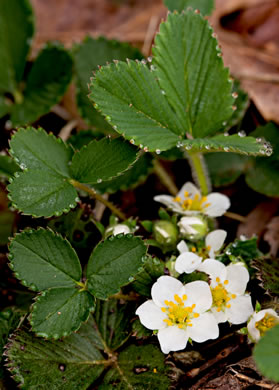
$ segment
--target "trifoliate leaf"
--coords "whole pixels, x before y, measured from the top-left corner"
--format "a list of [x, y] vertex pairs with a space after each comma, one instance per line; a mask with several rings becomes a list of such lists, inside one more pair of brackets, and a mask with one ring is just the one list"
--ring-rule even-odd
[[212, 153], [205, 155], [205, 158], [208, 168], [212, 183], [214, 187], [219, 187], [229, 185], [235, 182], [244, 172], [244, 168], [247, 163], [247, 158], [248, 157], [231, 153]]
[[264, 156], [268, 156], [270, 152], [270, 145], [262, 141], [258, 141], [256, 138], [248, 136], [248, 137], [236, 134], [231, 136], [218, 135], [211, 138], [198, 139], [198, 138], [191, 140], [184, 140], [179, 142], [179, 146], [183, 146], [187, 151], [194, 152], [198, 152], [198, 151], [206, 153], [207, 152], [231, 152], [245, 155]]
[[135, 162], [138, 156], [134, 147], [128, 143], [119, 138], [111, 140], [107, 138], [104, 138], [99, 141], [93, 140], [74, 155], [72, 162], [71, 169], [72, 177], [80, 182], [88, 184], [94, 184], [102, 181], [109, 180], [119, 175], [126, 170]]
[[70, 208], [74, 208], [78, 199], [76, 190], [68, 181], [70, 177], [69, 168], [69, 164], [72, 154], [70, 147], [66, 146], [61, 139], [57, 138], [41, 129], [28, 128], [26, 129], [20, 129], [12, 138], [10, 142], [11, 149], [10, 153], [25, 172], [15, 174], [15, 177], [12, 182], [8, 187], [10, 193], [10, 197], [15, 207], [26, 214], [30, 214], [38, 217], [42, 216], [47, 217], [54, 215], [60, 215], [64, 212], [68, 212]]
[[[253, 161], [251, 165], [251, 169], [249, 169], [246, 175], [246, 181], [249, 186], [254, 190], [263, 194], [270, 196], [279, 196], [279, 146], [278, 135], [279, 129], [274, 123], [270, 123], [263, 127], [260, 127], [253, 132], [252, 135], [257, 138], [262, 140], [266, 139], [271, 145], [273, 149], [273, 154], [268, 159], [264, 158], [258, 158]], [[267, 148], [269, 148], [268, 144], [267, 142]]]
[[88, 124], [97, 128], [96, 129], [114, 131], [111, 127], [94, 107], [88, 98], [88, 83], [93, 71], [97, 69], [98, 67], [114, 60], [126, 60], [126, 58], [133, 59], [142, 59], [143, 57], [139, 50], [131, 46], [126, 43], [122, 43], [114, 40], [108, 40], [103, 37], [96, 39], [87, 36], [81, 44], [75, 45], [73, 52], [77, 82], [77, 103], [82, 117]]
[[0, 155], [0, 176], [5, 176], [3, 177], [9, 178], [13, 176], [19, 169], [19, 167], [10, 156]]
[[71, 246], [68, 241], [64, 239], [50, 230], [39, 229], [37, 230], [27, 230], [17, 235], [11, 240], [9, 257], [10, 261], [10, 266], [19, 280], [25, 285], [35, 290], [39, 291], [54, 287], [75, 287], [77, 282], [79, 282], [81, 277], [81, 266], [78, 258], [74, 250]]
[[90, 312], [94, 310], [94, 304], [93, 297], [88, 292], [79, 290], [71, 287], [69, 288], [62, 287], [58, 288], [52, 288], [44, 292], [36, 298], [36, 301], [33, 306], [30, 321], [33, 331], [39, 336], [56, 339], [67, 336], [80, 327], [81, 323], [87, 321]]
[[279, 324], [273, 328], [267, 331], [264, 336], [263, 336], [255, 347], [254, 351], [253, 356], [259, 369], [261, 373], [269, 379], [274, 381], [279, 382], [279, 373], [278, 369], [279, 363]]
[[90, 385], [98, 378], [104, 370], [106, 362], [105, 358], [100, 351], [103, 347], [102, 341], [99, 336], [97, 329], [94, 328], [94, 323], [91, 318], [87, 323], [82, 326], [79, 331], [60, 341], [46, 341], [40, 338], [35, 337], [35, 335], [25, 329], [17, 331], [7, 346], [6, 354], [8, 358], [8, 366], [14, 376], [15, 381], [20, 383], [22, 389], [40, 388], [40, 390], [58, 389], [77, 390], [87, 390]]
[[144, 244], [144, 243], [139, 237], [135, 237], [129, 234], [128, 235], [119, 234], [119, 235], [110, 237], [101, 243], [95, 248], [90, 257], [87, 268], [88, 288], [90, 292], [98, 298], [102, 299], [106, 299], [120, 290], [120, 287], [125, 285], [132, 281], [141, 268], [143, 266], [147, 249]]
[[128, 390], [133, 389], [144, 390], [152, 390], [156, 389], [165, 390], [169, 389], [170, 383], [169, 379], [165, 374], [166, 368], [164, 362], [164, 356], [156, 346], [148, 344], [150, 345], [140, 346], [131, 345], [122, 352], [120, 353], [118, 363], [120, 369], [113, 368], [105, 375], [103, 383], [99, 386], [99, 390], [107, 390], [112, 388], [118, 390]]
[[22, 125], [31, 123], [50, 111], [51, 107], [58, 103], [64, 95], [72, 77], [72, 69], [73, 63], [72, 58], [68, 52], [64, 49], [62, 45], [54, 44], [48, 44], [39, 54], [33, 65], [27, 78], [26, 87], [24, 91], [24, 97], [22, 103], [15, 105], [12, 110], [11, 120], [14, 126]]
[[210, 15], [214, 8], [214, 0], [164, 0], [165, 5], [171, 12], [176, 11], [181, 12], [189, 7], [193, 8], [194, 10], [198, 10], [204, 15]]
[[34, 31], [33, 13], [29, 0], [12, 0], [8, 1], [0, 1], [0, 65], [0, 93], [8, 92], [13, 93], [16, 91], [16, 84], [21, 81], [23, 74], [27, 55], [31, 44], [31, 41]]
[[166, 22], [161, 23], [159, 33], [156, 37], [153, 52], [153, 63], [155, 67], [154, 75], [158, 80], [160, 86], [177, 116], [179, 121], [184, 126], [181, 135], [185, 136], [186, 131], [196, 138], [214, 134], [222, 127], [222, 123], [230, 118], [233, 112], [232, 106], [234, 102], [232, 95], [232, 84], [229, 78], [229, 71], [224, 66], [216, 38], [212, 36], [213, 31], [206, 20], [200, 15], [189, 10], [181, 14], [170, 14]]
[[133, 188], [142, 183], [146, 178], [153, 167], [152, 163], [153, 159], [150, 154], [144, 154], [139, 158], [131, 168], [126, 171], [121, 175], [109, 181], [106, 181], [96, 185], [94, 185], [94, 189], [101, 193], [113, 193], [119, 190], [125, 191], [125, 190]]

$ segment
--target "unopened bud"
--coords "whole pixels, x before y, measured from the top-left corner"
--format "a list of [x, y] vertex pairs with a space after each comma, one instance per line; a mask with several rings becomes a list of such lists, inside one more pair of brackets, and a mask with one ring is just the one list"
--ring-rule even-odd
[[171, 247], [176, 245], [178, 237], [178, 232], [176, 226], [172, 223], [168, 221], [162, 220], [155, 222], [153, 228], [153, 233], [156, 241], [160, 244], [165, 247]]
[[202, 217], [200, 216], [190, 216], [188, 217], [182, 217], [178, 224], [181, 233], [183, 237], [189, 240], [194, 241], [204, 238], [208, 231], [208, 224], [206, 220]]
[[105, 236], [106, 237], [107, 237], [111, 235], [117, 235], [121, 233], [126, 234], [132, 233], [129, 227], [127, 225], [123, 224], [118, 224], [113, 226], [112, 226], [106, 229]]

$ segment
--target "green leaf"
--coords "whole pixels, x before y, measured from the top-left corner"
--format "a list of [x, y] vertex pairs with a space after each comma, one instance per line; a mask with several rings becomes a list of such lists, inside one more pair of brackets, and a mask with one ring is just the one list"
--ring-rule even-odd
[[267, 331], [264, 336], [263, 336], [255, 347], [254, 350], [253, 356], [259, 369], [261, 373], [269, 379], [274, 381], [279, 382], [279, 373], [278, 369], [279, 363], [279, 324], [273, 328]]
[[7, 245], [9, 238], [12, 234], [14, 225], [15, 224], [16, 214], [10, 210], [8, 209], [2, 209], [4, 210], [0, 210], [0, 246], [5, 245]]
[[211, 153], [206, 155], [205, 154], [205, 158], [211, 179], [212, 183], [214, 187], [219, 187], [229, 185], [233, 183], [244, 173], [244, 169], [247, 163], [247, 157], [231, 153]]
[[26, 58], [30, 47], [31, 41], [34, 31], [33, 13], [29, 0], [11, 0], [9, 1], [0, 1], [0, 62], [1, 66], [0, 73], [0, 92], [3, 93], [8, 92], [13, 93], [16, 89], [16, 85], [22, 78], [25, 66]]
[[72, 155], [72, 151], [70, 147], [66, 146], [62, 140], [46, 133], [43, 129], [36, 130], [30, 127], [26, 129], [19, 129], [12, 138], [10, 142], [10, 152], [16, 161], [24, 171], [16, 174], [12, 182], [8, 187], [10, 193], [10, 197], [15, 207], [26, 214], [30, 214], [38, 217], [42, 216], [47, 217], [69, 211], [70, 208], [74, 208], [78, 199], [76, 189], [67, 181], [70, 177], [69, 168], [69, 162]]
[[43, 115], [48, 113], [52, 107], [60, 101], [65, 93], [72, 77], [72, 69], [73, 63], [72, 58], [68, 52], [59, 44], [48, 44], [39, 54], [32, 67], [27, 79], [26, 87], [24, 91], [24, 97], [23, 102], [14, 106], [12, 110], [11, 120], [14, 126], [17, 126], [32, 123]]
[[153, 52], [153, 62], [155, 66], [154, 77], [158, 78], [160, 86], [165, 93], [168, 100], [183, 127], [182, 136], [187, 132], [196, 138], [215, 134], [222, 126], [223, 122], [229, 119], [233, 112], [232, 106], [234, 102], [232, 95], [232, 83], [229, 79], [229, 71], [224, 66], [216, 38], [212, 36], [213, 31], [206, 20], [200, 15], [189, 10], [181, 14], [170, 14], [166, 22], [161, 23], [160, 32], [156, 37]]
[[92, 75], [92, 71], [96, 70], [98, 66], [103, 65], [114, 60], [126, 60], [126, 58], [135, 59], [142, 59], [143, 56], [138, 49], [134, 48], [126, 43], [122, 43], [114, 40], [108, 40], [103, 37], [96, 39], [90, 37], [86, 37], [83, 43], [79, 44], [74, 47], [73, 52], [77, 82], [77, 102], [82, 118], [85, 119], [88, 124], [102, 130], [108, 130], [113, 131], [111, 127], [94, 107], [88, 98], [88, 81]]
[[105, 375], [103, 383], [99, 388], [99, 390], [117, 389], [126, 390], [133, 389], [144, 390], [152, 390], [156, 389], [165, 390], [169, 389], [170, 383], [169, 379], [165, 374], [166, 369], [164, 362], [164, 356], [157, 347], [150, 345], [140, 346], [131, 345], [122, 352], [120, 353], [118, 361], [119, 369], [113, 368]]
[[10, 261], [10, 266], [17, 277], [25, 285], [37, 291], [44, 290], [53, 287], [75, 287], [77, 282], [79, 282], [82, 274], [81, 267], [78, 257], [68, 241], [64, 239], [50, 230], [40, 229], [36, 230], [27, 230], [17, 235], [11, 240], [9, 257]]
[[226, 152], [231, 152], [246, 155], [262, 156], [266, 156], [270, 155], [271, 151], [269, 144], [262, 141], [258, 141], [256, 138], [248, 136], [249, 137], [244, 137], [234, 134], [236, 135], [228, 136], [220, 135], [210, 138], [188, 140], [184, 140], [180, 142], [180, 146], [183, 146], [187, 151], [194, 152]]
[[1, 118], [7, 114], [9, 113], [9, 105], [7, 104], [5, 99], [3, 95], [2, 97], [0, 94], [0, 118]]
[[233, 90], [233, 95], [236, 97], [234, 105], [235, 105], [236, 109], [233, 113], [233, 114], [229, 119], [224, 125], [226, 130], [230, 130], [230, 128], [239, 124], [243, 118], [249, 105], [249, 97], [247, 93], [241, 89], [239, 81], [235, 80], [234, 79]]
[[270, 142], [273, 148], [273, 155], [267, 159], [261, 158], [255, 159], [251, 167], [248, 171], [246, 175], [246, 181], [249, 186], [254, 190], [269, 196], [279, 196], [279, 174], [278, 176], [279, 168], [279, 129], [274, 123], [270, 123], [263, 127], [260, 127], [251, 134], [255, 137], [265, 139]]
[[136, 160], [138, 156], [134, 147], [128, 143], [119, 138], [113, 139], [103, 138], [102, 140], [98, 141], [93, 140], [74, 155], [72, 162], [71, 169], [72, 177], [80, 182], [88, 184], [94, 184], [104, 180], [109, 180], [117, 176], [129, 168]]
[[11, 157], [4, 155], [0, 155], [0, 176], [5, 176], [3, 177], [9, 178], [13, 176], [19, 169], [18, 165], [15, 163]]
[[144, 266], [144, 270], [137, 275], [136, 274], [135, 280], [132, 284], [132, 287], [135, 291], [144, 296], [150, 297], [151, 295], [151, 288], [152, 286], [160, 276], [164, 275], [164, 270], [165, 266], [163, 262], [156, 258], [148, 258]]
[[97, 300], [96, 308], [94, 313], [94, 317], [101, 336], [105, 343], [110, 349], [115, 350], [124, 344], [130, 335], [131, 333], [131, 320], [134, 315], [134, 304], [125, 302], [125, 304], [120, 304], [119, 300], [115, 299], [109, 299], [111, 300], [103, 301]]
[[144, 244], [144, 243], [139, 237], [135, 237], [129, 234], [125, 235], [120, 234], [116, 236], [112, 236], [102, 242], [95, 248], [90, 257], [87, 268], [88, 288], [90, 292], [98, 298], [105, 299], [119, 291], [121, 287], [132, 281], [134, 277], [140, 270], [143, 265], [147, 249]]
[[106, 181], [96, 185], [94, 185], [94, 189], [101, 193], [112, 193], [116, 192], [120, 190], [125, 191], [125, 190], [134, 188], [138, 185], [142, 183], [146, 178], [152, 169], [153, 167], [152, 160], [153, 162], [153, 157], [149, 154], [144, 154], [138, 159], [132, 167], [121, 175], [109, 181]]
[[232, 243], [229, 244], [225, 249], [223, 254], [217, 256], [217, 259], [225, 263], [229, 263], [231, 261], [238, 259], [242, 260], [249, 266], [251, 265], [251, 261], [257, 259], [261, 258], [263, 254], [259, 251], [257, 242], [259, 238], [254, 237], [249, 239], [237, 239]]
[[172, 110], [155, 79], [154, 75], [147, 66], [140, 62], [129, 61], [128, 63], [121, 62], [102, 67], [103, 68], [97, 72], [90, 85], [91, 93], [88, 97], [96, 102], [95, 107], [103, 113], [107, 115], [106, 120], [113, 125], [114, 129], [135, 144], [147, 147], [150, 151], [161, 150], [166, 150], [176, 145], [179, 140], [178, 134], [183, 133], [183, 125], [178, 122], [177, 117]]
[[83, 146], [88, 145], [91, 141], [95, 139], [96, 140], [102, 139], [104, 136], [104, 134], [97, 130], [93, 130], [89, 129], [87, 130], [82, 130], [75, 134], [73, 134], [68, 138], [67, 143], [71, 145], [76, 150], [80, 150]]
[[46, 171], [42, 176], [42, 171], [35, 170], [33, 171], [26, 171], [21, 173], [17, 173], [16, 176], [8, 187], [9, 193], [10, 191], [9, 198], [13, 201], [13, 206], [23, 213], [37, 217], [50, 217], [54, 215], [59, 216], [64, 212], [68, 212], [70, 209], [75, 207], [78, 200], [77, 193], [74, 187], [64, 178]]
[[20, 330], [15, 333], [7, 347], [6, 354], [9, 361], [8, 366], [14, 375], [14, 379], [19, 383], [22, 389], [28, 390], [32, 389], [48, 390], [50, 389], [85, 390], [101, 375], [104, 370], [106, 361], [100, 351], [103, 347], [102, 342], [91, 318], [88, 322], [81, 327], [79, 331], [60, 341], [46, 341], [25, 330]]
[[4, 347], [8, 340], [9, 335], [10, 335], [19, 324], [20, 320], [24, 313], [24, 312], [16, 308], [6, 308], [6, 309], [0, 312], [0, 367], [0, 378], [2, 378], [4, 373], [3, 371], [2, 364], [4, 359], [2, 357]]
[[165, 5], [171, 12], [176, 11], [181, 12], [189, 7], [190, 7], [196, 10], [197, 9], [204, 15], [210, 15], [212, 12], [214, 8], [214, 0], [164, 0]]
[[257, 269], [257, 276], [261, 283], [264, 289], [269, 293], [279, 295], [279, 262], [277, 258], [265, 257], [261, 257], [259, 258], [253, 259], [252, 264], [253, 268]]
[[94, 310], [94, 303], [93, 298], [87, 291], [80, 291], [72, 287], [69, 288], [61, 287], [59, 288], [52, 288], [44, 292], [36, 298], [36, 301], [33, 306], [30, 321], [33, 331], [39, 336], [47, 338], [52, 338], [56, 339], [67, 336], [74, 331], [78, 330], [82, 322], [87, 322], [90, 312]]

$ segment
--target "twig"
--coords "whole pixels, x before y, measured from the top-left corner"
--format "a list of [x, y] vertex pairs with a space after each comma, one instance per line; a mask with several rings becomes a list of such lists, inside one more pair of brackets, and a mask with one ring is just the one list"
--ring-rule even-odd
[[242, 222], [246, 222], [246, 217], [244, 217], [238, 214], [231, 212], [226, 212], [224, 215], [229, 218]]
[[159, 19], [158, 15], [152, 15], [152, 17], [150, 19], [149, 23], [145, 36], [144, 43], [142, 48], [142, 52], [146, 57], [148, 56], [150, 52], [150, 48], [152, 44], [153, 39], [158, 25]]
[[74, 119], [70, 121], [60, 130], [60, 131], [58, 136], [64, 141], [66, 141], [69, 137], [72, 131], [78, 123], [78, 121]]
[[233, 372], [236, 377], [249, 383], [257, 386], [260, 387], [268, 389], [274, 389], [274, 390], [279, 388], [279, 386], [277, 386], [274, 384], [269, 384], [262, 381], [257, 380], [249, 377], [245, 375], [239, 373], [231, 367], [230, 370], [231, 371]]
[[55, 105], [57, 106], [52, 107], [51, 112], [52, 112], [59, 116], [63, 119], [67, 121], [71, 120], [72, 119], [70, 114], [66, 109], [59, 105]]
[[178, 192], [179, 191], [171, 177], [160, 162], [158, 161], [160, 160], [155, 159], [154, 162], [154, 170], [156, 174], [160, 179], [163, 184], [168, 190], [171, 195], [176, 196]]

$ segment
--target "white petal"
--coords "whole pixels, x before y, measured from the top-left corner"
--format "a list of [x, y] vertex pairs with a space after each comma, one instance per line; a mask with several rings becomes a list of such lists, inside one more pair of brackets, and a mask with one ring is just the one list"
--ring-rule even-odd
[[198, 270], [206, 273], [210, 276], [211, 280], [211, 286], [214, 287], [219, 283], [215, 281], [218, 276], [219, 277], [221, 282], [223, 282], [226, 278], [227, 273], [225, 265], [219, 261], [212, 259], [206, 259], [198, 268]]
[[202, 313], [210, 309], [210, 308], [212, 304], [212, 296], [209, 284], [203, 281], [195, 281], [189, 283], [184, 286], [184, 292], [187, 296], [187, 300], [185, 302], [185, 306], [192, 306], [194, 303], [196, 306], [194, 310], [194, 311], [198, 313]]
[[251, 315], [252, 315], [254, 310], [252, 305], [251, 298], [248, 294], [244, 296], [240, 296], [236, 298], [229, 301], [229, 304], [231, 304], [231, 307], [226, 309], [228, 316], [228, 321], [233, 324], [240, 324], [246, 322]]
[[217, 252], [222, 246], [223, 245], [227, 235], [227, 232], [223, 230], [219, 229], [211, 232], [206, 236], [205, 242], [207, 247], [210, 246], [209, 255], [209, 257], [214, 259], [215, 257], [215, 252]]
[[264, 318], [265, 314], [268, 314], [273, 317], [276, 318], [278, 324], [279, 322], [279, 317], [276, 312], [272, 309], [266, 309], [253, 314], [250, 319], [247, 325], [248, 332], [249, 336], [254, 342], [258, 342], [261, 337], [260, 332], [256, 327], [256, 323]]
[[166, 300], [173, 301], [174, 297], [175, 294], [179, 294], [180, 291], [183, 286], [183, 284], [177, 279], [170, 276], [161, 276], [153, 286], [152, 285], [151, 294], [152, 298], [155, 304], [161, 307], [166, 306], [164, 302]]
[[114, 226], [113, 230], [113, 234], [116, 235], [121, 233], [128, 234], [131, 232], [129, 227], [127, 225], [123, 224], [116, 224], [118, 225]]
[[226, 285], [226, 289], [230, 292], [239, 295], [243, 295], [245, 292], [247, 284], [249, 280], [249, 273], [247, 269], [244, 265], [240, 264], [232, 264], [228, 266], [227, 267], [227, 275], [226, 277], [229, 283]]
[[181, 240], [177, 246], [178, 251], [181, 253], [188, 252], [189, 250], [189, 249], [185, 241], [182, 240], [182, 242]]
[[189, 336], [192, 340], [200, 343], [210, 339], [216, 339], [219, 335], [219, 328], [216, 320], [213, 314], [211, 313], [204, 313], [197, 318], [193, 318], [191, 321], [193, 326], [188, 328], [188, 332]]
[[196, 186], [192, 183], [190, 182], [186, 182], [182, 187], [178, 193], [177, 196], [181, 197], [182, 200], [185, 200], [185, 192], [188, 192], [190, 198], [194, 198], [195, 195], [198, 194], [200, 198], [201, 195], [200, 192]]
[[187, 342], [189, 337], [187, 333], [187, 330], [181, 329], [180, 329], [176, 326], [168, 326], [167, 328], [159, 330], [158, 333], [158, 338], [162, 352], [166, 354], [167, 354], [171, 351], [175, 351], [182, 350], [186, 348]]
[[163, 204], [167, 206], [171, 206], [175, 203], [177, 203], [173, 201], [173, 197], [168, 195], [158, 195], [153, 198], [154, 200]]
[[227, 321], [228, 319], [228, 314], [226, 310], [224, 311], [222, 311], [222, 310], [218, 312], [216, 308], [217, 307], [213, 307], [212, 306], [211, 311], [215, 318], [218, 324], [219, 323], [223, 323]]
[[211, 194], [207, 196], [207, 201], [210, 205], [205, 209], [204, 213], [209, 216], [214, 217], [218, 217], [223, 215], [230, 206], [230, 201], [228, 197], [222, 194], [218, 193], [211, 193]]
[[191, 252], [184, 252], [177, 257], [175, 264], [175, 270], [180, 273], [180, 274], [185, 272], [185, 273], [189, 274], [195, 271], [201, 263], [202, 262], [202, 258]]
[[156, 330], [161, 329], [166, 327], [166, 323], [163, 320], [167, 318], [166, 314], [161, 311], [161, 308], [154, 304], [153, 300], [148, 300], [140, 306], [138, 308], [136, 311], [136, 315], [138, 315], [141, 323], [147, 328], [152, 330]]

